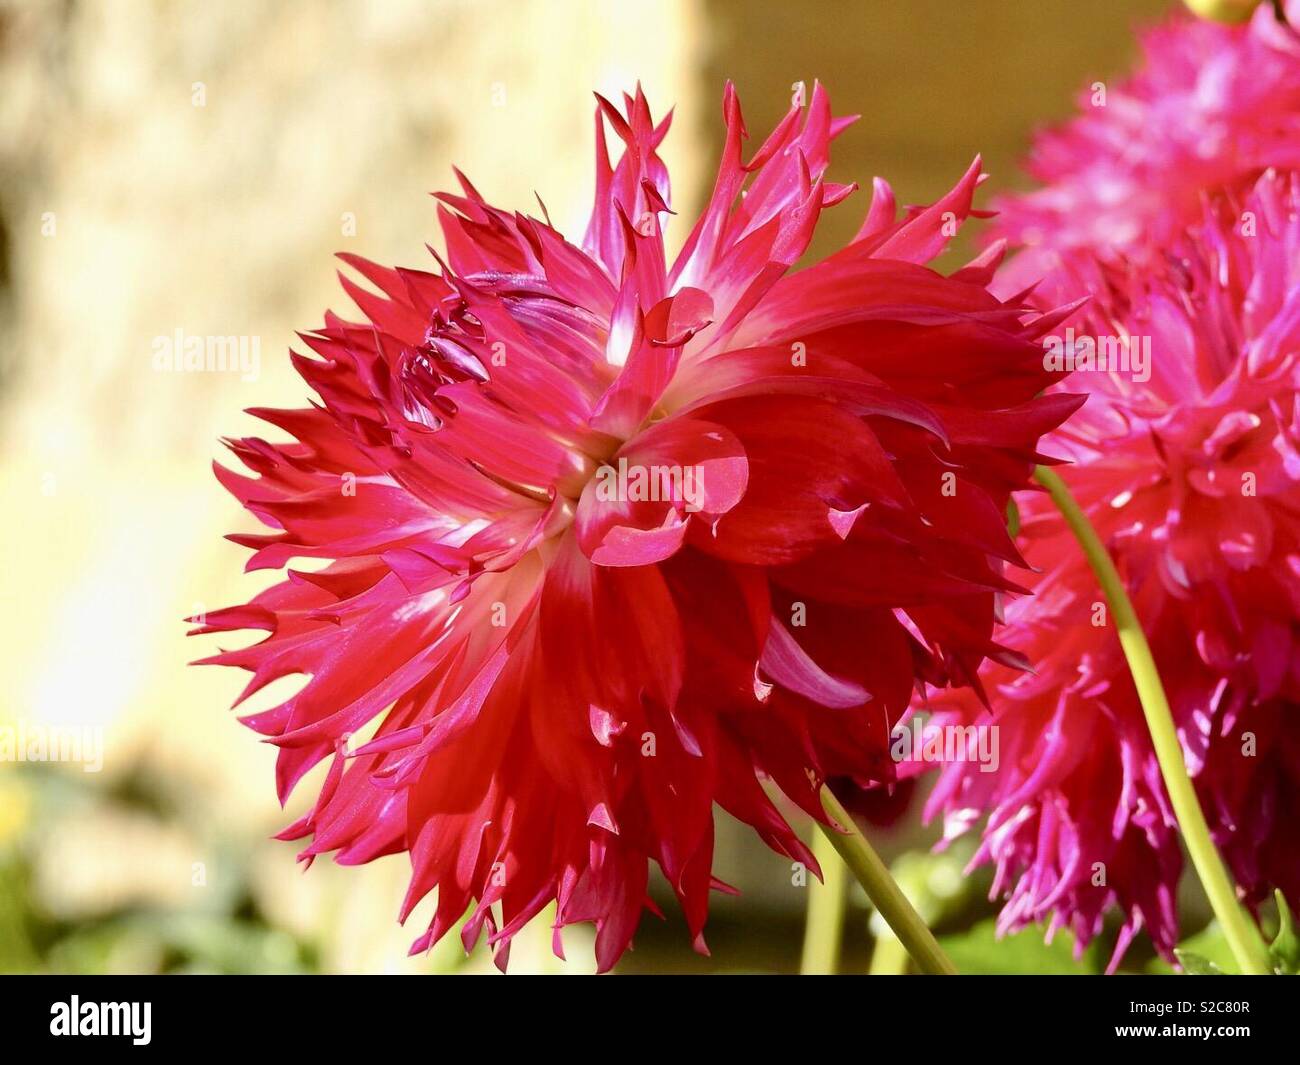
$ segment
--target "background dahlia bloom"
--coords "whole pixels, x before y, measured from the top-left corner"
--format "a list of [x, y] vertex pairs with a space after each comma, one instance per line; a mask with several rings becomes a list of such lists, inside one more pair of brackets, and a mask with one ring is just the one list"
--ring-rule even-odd
[[[1150, 339], [1150, 380], [1139, 384], [1130, 373], [1076, 373], [1070, 383], [1090, 388], [1088, 403], [1048, 445], [1078, 463], [1067, 472], [1070, 487], [1115, 559], [1153, 649], [1195, 785], [1214, 837], [1248, 903], [1257, 904], [1275, 887], [1300, 904], [1300, 856], [1287, 829], [1300, 818], [1300, 280], [1300, 177], [1269, 173], [1244, 198], [1224, 197], [1168, 251], [1164, 265], [1092, 262], [1094, 300], [1071, 324], [1078, 335]], [[945, 811], [951, 835], [963, 831], [981, 811], [990, 814], [976, 861], [996, 863], [996, 890], [1009, 896], [1001, 918], [1004, 929], [1044, 920], [1073, 929], [1081, 949], [1100, 929], [1106, 909], [1118, 905], [1124, 922], [1111, 967], [1144, 925], [1161, 953], [1170, 956], [1178, 935], [1174, 896], [1182, 864], [1177, 831], [1134, 687], [1111, 620], [1097, 626], [1102, 595], [1080, 549], [1049, 501], [1040, 496], [1025, 503], [1022, 547], [1028, 560], [1044, 568], [1030, 579], [1035, 595], [1010, 605], [1006, 641], [1034, 664], [1033, 676], [993, 667], [986, 673], [1001, 741], [1001, 767], [993, 774], [956, 762], [945, 767], [928, 812]], [[963, 720], [987, 720], [980, 707], [957, 698]]]
[[[1041, 434], [1061, 422], [1078, 400], [1039, 394], [1059, 376], [1046, 372], [1036, 337], [1054, 322], [989, 295], [995, 252], [947, 278], [925, 267], [970, 208], [978, 162], [940, 203], [896, 217], [890, 187], [879, 181], [868, 217], [850, 246], [789, 276], [823, 211], [853, 191], [825, 179], [830, 142], [852, 120], [833, 117], [824, 90], [792, 109], [747, 162], [739, 100], [727, 87], [725, 147], [712, 195], [674, 262], [664, 257], [669, 181], [657, 150], [668, 130], [638, 95], [597, 107], [595, 207], [580, 245], [541, 220], [491, 207], [470, 184], [437, 198], [446, 252], [436, 273], [390, 268], [343, 256], [379, 293], [343, 280], [364, 321], [333, 316], [301, 340], [320, 357], [292, 356], [321, 401], [303, 409], [253, 412], [297, 439], [281, 445], [250, 437], [229, 443], [252, 477], [217, 468], [220, 480], [273, 532], [232, 538], [253, 549], [252, 570], [320, 559], [244, 605], [209, 614], [201, 631], [265, 629], [263, 641], [207, 659], [253, 672], [245, 696], [281, 676], [307, 676], [297, 695], [245, 721], [277, 746], [281, 799], [320, 761], [331, 765], [314, 806], [283, 837], [310, 837], [303, 859], [332, 851], [346, 865], [405, 850], [414, 870], [402, 917], [437, 887], [436, 913], [412, 951], [430, 946], [464, 916], [467, 947], [487, 928], [502, 965], [512, 935], [554, 899], [556, 928], [594, 920], [598, 966], [607, 970], [628, 945], [645, 906], [651, 860], [679, 898], [698, 950], [712, 886], [713, 804], [748, 823], [778, 852], [815, 864], [759, 783], [766, 779], [819, 819], [818, 785], [829, 775], [891, 780], [888, 735], [918, 683], [966, 683], [985, 657], [1017, 662], [990, 639], [1004, 562], [1021, 562], [1003, 524], [1009, 492], [1027, 483]], [[607, 159], [607, 128], [624, 149], [615, 167]]]
[[[1079, 95], [1080, 115], [1036, 138], [1026, 168], [1043, 187], [996, 201], [999, 216], [989, 233], [1024, 248], [998, 279], [998, 291], [1014, 291], [1047, 276], [1041, 293], [1051, 300], [1072, 289], [1070, 274], [1075, 257], [1124, 255], [1137, 262], [1168, 243], [1199, 218], [1204, 194], [1219, 189], [1243, 196], [1267, 167], [1300, 168], [1300, 33], [1278, 22], [1270, 3], [1263, 3], [1247, 23], [1235, 26], [1200, 20], [1183, 10], [1141, 36], [1141, 66], [1133, 76], [1115, 83], [1093, 83]], [[1300, 2], [1287, 5], [1300, 25]]]

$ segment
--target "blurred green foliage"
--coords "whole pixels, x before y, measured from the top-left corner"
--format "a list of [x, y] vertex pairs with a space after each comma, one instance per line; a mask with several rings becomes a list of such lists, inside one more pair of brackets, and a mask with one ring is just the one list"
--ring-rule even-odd
[[[232, 890], [205, 892], [203, 911], [186, 912], [139, 905], [114, 906], [94, 915], [56, 914], [42, 905], [36, 885], [35, 860], [41, 845], [58, 831], [57, 819], [86, 802], [90, 787], [77, 776], [37, 768], [15, 770], [7, 783], [25, 787], [28, 817], [0, 841], [0, 973], [90, 974], [108, 972], [165, 973], [296, 973], [314, 971], [318, 958], [314, 945], [272, 926], [244, 882]], [[157, 811], [162, 800], [150, 788], [122, 788], [112, 798], [121, 805]]]
[[1060, 975], [1099, 974], [1104, 970], [1105, 960], [1095, 939], [1076, 961], [1074, 937], [1066, 930], [1058, 931], [1050, 943], [1045, 943], [1043, 928], [1035, 926], [998, 938], [996, 931], [996, 921], [989, 917], [962, 933], [940, 937], [940, 942], [962, 974], [1021, 975]]

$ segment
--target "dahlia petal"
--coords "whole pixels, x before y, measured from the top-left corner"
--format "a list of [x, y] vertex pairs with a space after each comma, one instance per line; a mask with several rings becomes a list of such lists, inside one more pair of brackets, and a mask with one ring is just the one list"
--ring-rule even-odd
[[631, 436], [650, 411], [673, 376], [684, 344], [712, 320], [713, 304], [708, 294], [694, 288], [684, 288], [656, 304], [645, 317], [643, 325], [633, 332], [632, 351], [618, 377], [598, 403], [591, 421], [592, 426], [600, 431], [623, 437]]
[[[664, 258], [664, 229], [673, 223], [668, 172], [658, 154], [672, 116], [656, 121], [640, 88], [616, 102], [597, 97], [595, 202], [580, 246], [550, 222], [493, 207], [458, 170], [459, 191], [436, 194], [445, 250], [428, 273], [341, 257], [364, 283], [341, 279], [363, 320], [328, 314], [290, 361], [319, 399], [301, 410], [252, 412], [292, 438], [281, 444], [250, 437], [226, 442], [247, 473], [217, 467], [216, 477], [268, 530], [230, 537], [253, 551], [247, 568], [299, 567], [247, 604], [209, 613], [196, 632], [262, 631], [262, 641], [203, 659], [251, 673], [241, 700], [280, 678], [301, 677], [296, 694], [243, 720], [278, 747], [276, 783], [282, 799], [322, 760], [330, 764], [311, 809], [281, 835], [304, 840], [299, 857], [358, 864], [403, 851], [412, 865], [400, 919], [435, 891], [434, 915], [411, 949], [427, 950], [459, 924], [466, 949], [482, 941], [504, 969], [513, 937], [555, 900], [554, 950], [566, 924], [593, 921], [597, 968], [608, 971], [633, 941], [654, 862], [680, 902], [693, 948], [703, 953], [710, 891], [729, 889], [713, 875], [714, 806], [729, 810], [778, 852], [821, 872], [765, 787], [825, 822], [818, 789], [829, 776], [889, 785], [899, 777], [885, 745], [917, 685], [971, 684], [980, 698], [979, 661], [1020, 668], [1024, 657], [992, 639], [1000, 594], [1019, 590], [1002, 570], [1021, 561], [1001, 524], [1009, 494], [1026, 487], [1041, 437], [1071, 412], [1036, 343], [1054, 315], [987, 292], [996, 253], [948, 278], [919, 264], [942, 247], [950, 219], [971, 216], [978, 167], [939, 203], [896, 220], [889, 186], [879, 183], [864, 233], [838, 255], [792, 275], [824, 209], [845, 200], [857, 186], [826, 181], [831, 142], [853, 119], [834, 117], [825, 88], [815, 83], [745, 162], [745, 127], [733, 85], [724, 92], [725, 142], [712, 195], [671, 267]], [[1244, 517], [1215, 526], [1242, 561], [1274, 542]], [[1228, 418], [1213, 443], [1219, 455], [1259, 454], [1254, 433]], [[1271, 658], [1290, 648], [1287, 633], [1257, 628], [1253, 647]], [[1201, 555], [1180, 540], [1167, 557], [1194, 576]], [[1286, 342], [1280, 334], [1259, 364], [1274, 369]], [[935, 493], [945, 473], [960, 486], [955, 502]], [[1207, 657], [1232, 642], [1207, 626]], [[1283, 669], [1260, 673], [1282, 688], [1300, 682]], [[349, 735], [372, 726], [370, 740], [351, 751]], [[1300, 466], [1281, 450], [1269, 473]]]
[[933, 204], [913, 213], [887, 238], [872, 247], [871, 256], [880, 259], [894, 259], [925, 264], [942, 252], [962, 221], [970, 214], [975, 189], [983, 179], [981, 158], [977, 155], [966, 172], [954, 188]]
[[[1063, 162], [1089, 141], [1087, 167], [1050, 174], [1054, 183], [1014, 205], [1007, 226], [1036, 225], [1053, 268], [1044, 289], [1070, 304], [1046, 317], [1084, 337], [1149, 337], [1153, 357], [1144, 374], [1121, 366], [1076, 373], [1071, 386], [1088, 390], [1088, 402], [1046, 444], [1075, 463], [1065, 474], [1074, 494], [1116, 560], [1165, 682], [1181, 745], [1215, 840], [1246, 899], [1263, 899], [1273, 885], [1289, 897], [1300, 891], [1300, 865], [1276, 843], [1278, 819], [1297, 813], [1296, 762], [1272, 724], [1300, 695], [1291, 655], [1298, 575], [1286, 562], [1300, 533], [1292, 503], [1300, 471], [1290, 462], [1297, 379], [1285, 336], [1293, 337], [1300, 185], [1293, 174], [1218, 175], [1190, 215], [1178, 192], [1196, 163], [1147, 158], [1137, 172], [1126, 126], [1132, 118], [1148, 129], [1152, 110], [1169, 106], [1183, 115], [1175, 142], [1191, 128], [1252, 151], [1259, 146], [1256, 105], [1273, 106], [1243, 79], [1214, 113], [1184, 110], [1179, 95], [1202, 75], [1186, 58], [1213, 51], [1224, 76], [1242, 77], [1248, 55], [1260, 72], [1279, 61], [1258, 38], [1259, 26], [1231, 36], [1176, 23], [1148, 41], [1149, 68], [1136, 82], [1137, 102], [1126, 116], [1080, 120], [1060, 148]], [[1099, 933], [1110, 909], [1123, 920], [1110, 972], [1141, 930], [1168, 959], [1180, 938], [1174, 896], [1183, 865], [1176, 827], [1139, 701], [1112, 626], [1087, 623], [1096, 602], [1096, 582], [1055, 509], [1029, 493], [1020, 499], [1022, 549], [1042, 570], [1028, 580], [1036, 595], [1007, 606], [1007, 648], [1035, 663], [1032, 677], [989, 665], [983, 679], [999, 693], [991, 707], [1002, 738], [1001, 767], [987, 774], [965, 762], [946, 765], [926, 813], [949, 815], [959, 831], [988, 814], [977, 861], [995, 864], [1005, 929], [1049, 918], [1085, 944]], [[949, 417], [936, 401], [957, 448], [990, 444], [1021, 451], [992, 416], [986, 425]], [[1100, 169], [1116, 189], [1138, 180], [1160, 200], [1158, 220], [1150, 202], [1119, 197], [1103, 218], [1085, 207]], [[965, 695], [936, 700], [963, 722], [987, 711]], [[1092, 879], [1099, 865], [1107, 871], [1103, 890]], [[1240, 222], [1246, 216], [1260, 223], [1250, 236]], [[1242, 757], [1245, 735], [1252, 736], [1253, 757]], [[1108, 142], [1100, 153], [1091, 137], [1104, 133]], [[1108, 236], [1081, 229], [1106, 223]], [[1282, 66], [1300, 75], [1293, 55]]]
[[777, 623], [772, 625], [760, 664], [766, 673], [785, 687], [824, 706], [840, 709], [861, 705], [871, 699], [870, 693], [854, 683], [830, 676], [813, 661], [784, 626]]
[[748, 484], [743, 499], [716, 522], [708, 536], [697, 536], [695, 542], [703, 549], [738, 562], [765, 564], [786, 562], [815, 550], [818, 544], [839, 539], [830, 519], [831, 509], [846, 510], [865, 502], [904, 507], [908, 498], [876, 436], [864, 422], [833, 405], [805, 398], [756, 396], [724, 401], [699, 410], [699, 417], [722, 424], [740, 441], [748, 462]]

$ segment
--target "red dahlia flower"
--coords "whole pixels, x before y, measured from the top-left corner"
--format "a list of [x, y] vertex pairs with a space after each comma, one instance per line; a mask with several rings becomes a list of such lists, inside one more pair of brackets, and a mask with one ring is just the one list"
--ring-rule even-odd
[[[1066, 475], [1072, 490], [1114, 557], [1152, 646], [1196, 788], [1214, 837], [1249, 904], [1259, 903], [1274, 886], [1300, 905], [1300, 857], [1287, 828], [1300, 820], [1300, 176], [1266, 174], [1245, 199], [1225, 198], [1167, 251], [1164, 266], [1093, 262], [1089, 287], [1099, 295], [1070, 326], [1081, 354], [1084, 337], [1126, 342], [1129, 369], [1075, 374], [1071, 383], [1090, 387], [1088, 403], [1050, 443], [1077, 463]], [[1040, 919], [1071, 926], [1081, 948], [1100, 930], [1106, 909], [1117, 904], [1124, 920], [1112, 967], [1144, 925], [1166, 957], [1178, 941], [1174, 895], [1182, 864], [1176, 828], [1130, 674], [1095, 579], [1059, 515], [1042, 497], [1025, 504], [1022, 547], [1028, 560], [1045, 568], [1030, 580], [1035, 593], [1008, 608], [1008, 642], [1035, 665], [1032, 677], [993, 667], [984, 677], [997, 688], [993, 721], [1000, 730], [1000, 767], [988, 774], [972, 763], [947, 765], [928, 809], [947, 811], [951, 832], [961, 832], [983, 810], [990, 815], [977, 861], [997, 864], [996, 891], [1009, 894], [1001, 923], [1009, 929]], [[978, 721], [983, 709], [966, 701], [963, 717]]]
[[[281, 567], [295, 557], [329, 561], [323, 569], [296, 571], [247, 605], [210, 614], [202, 631], [266, 629], [263, 641], [207, 660], [252, 671], [246, 694], [290, 673], [309, 678], [296, 696], [245, 721], [279, 747], [278, 786], [282, 800], [313, 765], [333, 759], [317, 802], [284, 838], [312, 837], [303, 858], [333, 851], [347, 865], [406, 850], [414, 870], [402, 917], [436, 886], [436, 915], [412, 950], [427, 948], [467, 913], [466, 946], [487, 926], [502, 965], [511, 936], [553, 899], [559, 928], [594, 920], [598, 966], [607, 970], [629, 944], [644, 906], [651, 859], [679, 898], [700, 951], [710, 887], [714, 803], [751, 825], [777, 852], [814, 864], [759, 782], [767, 779], [819, 819], [818, 785], [830, 774], [889, 780], [888, 735], [918, 682], [967, 682], [985, 656], [1015, 662], [990, 639], [1003, 561], [1020, 562], [1002, 521], [1010, 491], [1027, 483], [1039, 437], [1078, 405], [1071, 397], [1039, 395], [1061, 375], [1045, 371], [1036, 335], [1053, 323], [987, 293], [996, 253], [946, 278], [925, 267], [970, 208], [979, 162], [942, 201], [896, 219], [890, 187], [881, 182], [858, 237], [831, 258], [786, 276], [808, 245], [820, 212], [853, 191], [826, 179], [829, 144], [852, 120], [833, 117], [823, 89], [792, 109], [747, 163], [739, 101], [727, 87], [725, 148], [712, 197], [673, 263], [664, 258], [669, 178], [656, 150], [668, 131], [638, 95], [597, 107], [595, 206], [582, 244], [569, 243], [549, 222], [493, 208], [462, 178], [463, 193], [438, 196], [446, 255], [433, 274], [342, 257], [384, 294], [342, 282], [366, 318], [356, 325], [333, 315], [302, 340], [321, 358], [292, 357], [321, 402], [303, 410], [255, 410], [296, 442], [231, 441], [252, 479], [218, 468], [218, 477], [273, 533], [232, 537], [255, 551], [249, 568]], [[606, 125], [624, 146], [616, 167], [607, 161]]]
[[1300, 169], [1300, 34], [1277, 20], [1271, 4], [1265, 3], [1244, 26], [1197, 20], [1183, 11], [1142, 35], [1142, 65], [1135, 75], [1114, 85], [1095, 81], [1080, 94], [1080, 115], [1036, 138], [1027, 168], [1043, 187], [997, 201], [999, 217], [991, 232], [1023, 248], [998, 280], [1011, 291], [1048, 276], [1042, 291], [1050, 299], [1071, 288], [1056, 274], [1076, 257], [1124, 255], [1136, 262], [1174, 240], [1185, 227], [1198, 221], [1204, 193], [1221, 189], [1243, 197], [1267, 167]]

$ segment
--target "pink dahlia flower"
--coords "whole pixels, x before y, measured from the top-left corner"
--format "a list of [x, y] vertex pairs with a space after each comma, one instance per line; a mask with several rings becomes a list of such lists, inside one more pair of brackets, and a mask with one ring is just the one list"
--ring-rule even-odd
[[[1040, 394], [1061, 376], [1045, 370], [1037, 335], [1054, 323], [988, 294], [995, 253], [946, 278], [925, 267], [972, 204], [978, 162], [942, 201], [896, 218], [891, 190], [880, 181], [864, 226], [843, 251], [793, 274], [821, 213], [854, 190], [826, 180], [829, 144], [852, 120], [834, 117], [821, 87], [787, 115], [747, 162], [739, 100], [726, 89], [726, 141], [713, 194], [673, 262], [664, 257], [670, 182], [657, 150], [668, 130], [640, 95], [597, 107], [595, 204], [584, 238], [572, 244], [547, 221], [493, 208], [471, 185], [437, 198], [446, 254], [432, 273], [343, 258], [383, 294], [342, 281], [365, 318], [355, 324], [332, 314], [302, 341], [320, 357], [292, 357], [320, 401], [304, 409], [253, 412], [297, 439], [276, 445], [254, 437], [229, 443], [253, 478], [218, 468], [219, 479], [273, 532], [232, 538], [253, 550], [252, 570], [321, 559], [243, 605], [209, 615], [202, 631], [265, 629], [263, 641], [207, 659], [253, 672], [245, 695], [291, 673], [308, 678], [297, 695], [245, 721], [279, 747], [278, 787], [282, 800], [315, 764], [331, 760], [318, 800], [283, 837], [311, 837], [302, 858], [335, 851], [344, 865], [407, 851], [414, 870], [402, 917], [436, 886], [436, 913], [412, 951], [428, 947], [464, 916], [467, 947], [486, 928], [502, 965], [512, 935], [553, 899], [559, 928], [594, 920], [599, 968], [608, 969], [628, 945], [645, 906], [652, 860], [678, 897], [699, 950], [711, 887], [714, 803], [748, 824], [778, 852], [814, 864], [759, 782], [769, 781], [819, 819], [818, 785], [830, 775], [889, 780], [888, 735], [918, 682], [965, 683], [986, 656], [1016, 662], [990, 639], [1004, 562], [1020, 562], [1002, 521], [1010, 491], [1026, 484], [1041, 436], [1077, 406], [1076, 398]], [[616, 166], [607, 159], [607, 126], [624, 148]]]
[[1219, 189], [1243, 196], [1267, 167], [1300, 168], [1300, 34], [1278, 21], [1270, 4], [1264, 3], [1244, 26], [1201, 21], [1182, 11], [1142, 36], [1142, 62], [1137, 74], [1115, 84], [1094, 82], [1080, 94], [1078, 117], [1039, 136], [1032, 149], [1027, 168], [1042, 187], [995, 202], [1000, 216], [990, 233], [1023, 248], [997, 282], [1009, 291], [1047, 277], [1043, 292], [1050, 299], [1071, 286], [1053, 273], [1069, 267], [1076, 254], [1108, 256], [1120, 254], [1138, 260], [1167, 244], [1199, 217], [1204, 193]]
[[[1093, 261], [1090, 286], [1098, 295], [1069, 325], [1081, 358], [1093, 337], [1126, 341], [1129, 368], [1102, 372], [1077, 370], [1070, 383], [1090, 387], [1088, 403], [1049, 443], [1076, 462], [1065, 478], [1115, 559], [1153, 648], [1199, 797], [1217, 842], [1249, 904], [1259, 903], [1274, 886], [1300, 904], [1300, 857], [1290, 831], [1300, 814], [1300, 176], [1269, 173], [1244, 198], [1225, 197], [1167, 251], [1163, 266]], [[1177, 942], [1175, 891], [1182, 864], [1176, 828], [1129, 671], [1094, 577], [1060, 516], [1041, 495], [1025, 504], [1022, 549], [1042, 569], [1030, 581], [1035, 594], [1009, 606], [1007, 642], [1035, 666], [1031, 676], [992, 666], [983, 679], [995, 689], [991, 722], [1000, 729], [1000, 767], [989, 774], [973, 763], [949, 763], [930, 799], [929, 812], [946, 811], [950, 832], [963, 831], [980, 811], [990, 814], [976, 861], [996, 863], [996, 890], [1009, 896], [1001, 920], [1005, 929], [1045, 920], [1072, 928], [1081, 949], [1101, 928], [1106, 910], [1117, 905], [1124, 920], [1112, 967], [1143, 926], [1166, 957]], [[963, 720], [989, 720], [979, 707], [961, 699]]]

